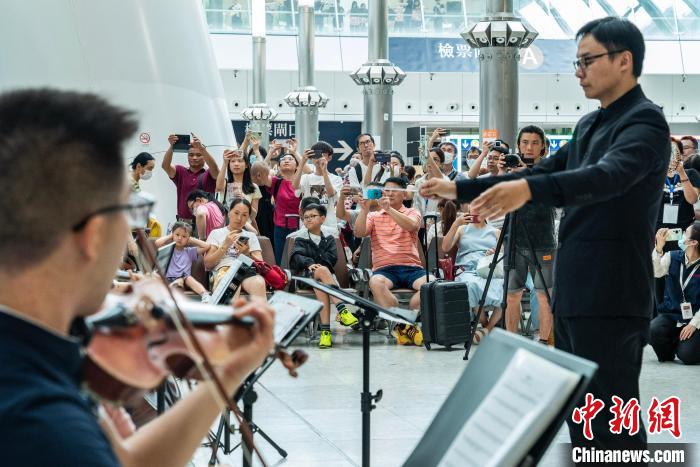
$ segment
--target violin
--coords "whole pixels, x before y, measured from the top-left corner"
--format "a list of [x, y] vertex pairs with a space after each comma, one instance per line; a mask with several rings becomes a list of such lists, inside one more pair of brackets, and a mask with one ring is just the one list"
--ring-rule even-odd
[[[195, 364], [198, 356], [191, 353], [172, 319], [172, 309], [174, 305], [161, 282], [152, 277], [132, 283], [132, 293], [125, 295], [108, 294], [101, 312], [88, 318], [86, 323], [90, 331], [89, 339], [83, 364], [83, 372], [87, 390], [106, 400], [122, 403], [142, 396], [148, 391], [155, 389], [171, 374], [179, 378], [202, 380], [203, 376]], [[235, 344], [235, 328], [246, 328], [255, 324], [250, 317], [237, 318], [230, 307], [193, 302], [177, 291], [173, 291], [177, 303], [194, 329], [194, 333], [210, 363], [215, 366], [225, 361]], [[279, 347], [275, 353], [293, 378], [297, 376], [296, 370], [309, 358], [304, 352], [299, 350], [290, 355]]]
[[[144, 229], [148, 215], [154, 203], [140, 194], [132, 194], [136, 204], [130, 198], [130, 223], [145, 261], [141, 266], [142, 271], [155, 273], [152, 278], [131, 283], [132, 293], [123, 296], [109, 295], [103, 312], [87, 320], [88, 326], [92, 328], [86, 348], [83, 371], [87, 389], [108, 400], [121, 401], [158, 387], [169, 374], [182, 377], [198, 377], [212, 383], [209, 387], [220, 407], [229, 409], [237, 419], [244, 443], [248, 448], [247, 452], [256, 454], [262, 465], [267, 465], [254, 444], [251, 427], [244, 419], [237, 405], [220, 380], [214, 368], [217, 363], [223, 362], [234, 348], [236, 333], [254, 324], [251, 320], [235, 318], [230, 307], [195, 304], [169, 287], [153, 246], [147, 239]], [[296, 369], [308, 359], [305, 353], [297, 350], [290, 356], [277, 344], [274, 354], [285, 366], [292, 376], [296, 376]]]

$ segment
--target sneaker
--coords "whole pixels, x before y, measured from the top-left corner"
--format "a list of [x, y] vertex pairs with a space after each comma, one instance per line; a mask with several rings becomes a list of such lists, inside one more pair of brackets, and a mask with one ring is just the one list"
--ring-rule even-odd
[[210, 303], [211, 298], [211, 294], [210, 293], [206, 293], [201, 296], [201, 303], [207, 304]]
[[393, 329], [392, 333], [397, 340], [398, 345], [409, 345], [413, 343], [413, 340], [407, 335], [406, 331], [405, 326], [401, 324], [397, 324]]
[[321, 331], [321, 335], [319, 343], [319, 348], [332, 348], [331, 331], [327, 331], [323, 330], [325, 331]]
[[349, 327], [357, 325], [360, 321], [344, 306], [338, 313], [336, 317], [336, 321], [345, 326]]
[[423, 343], [423, 335], [421, 329], [416, 326], [408, 326], [408, 328], [405, 332], [406, 336], [410, 339], [413, 344], [420, 347]]

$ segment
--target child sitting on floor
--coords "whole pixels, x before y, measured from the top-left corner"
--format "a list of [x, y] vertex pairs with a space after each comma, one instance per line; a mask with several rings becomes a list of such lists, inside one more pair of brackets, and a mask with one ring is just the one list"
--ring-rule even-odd
[[[305, 235], [299, 236], [295, 239], [290, 260], [290, 265], [295, 274], [312, 278], [322, 283], [327, 284], [337, 285], [332, 272], [338, 259], [338, 255], [335, 238], [330, 235], [324, 235], [321, 228], [326, 219], [326, 207], [318, 204], [311, 204], [304, 207], [302, 211], [302, 219], [307, 230]], [[321, 333], [319, 348], [328, 348], [332, 347], [330, 328], [330, 297], [325, 293], [314, 289], [317, 299], [323, 303], [323, 308], [320, 313]], [[338, 321], [345, 326], [352, 326], [358, 324], [358, 319], [347, 309], [346, 305], [335, 298], [332, 298], [338, 311]]]
[[158, 248], [174, 241], [175, 247], [166, 274], [166, 279], [171, 283], [171, 287], [179, 287], [183, 289], [189, 289], [201, 296], [201, 302], [208, 303], [211, 295], [204, 286], [191, 276], [192, 264], [198, 259], [199, 255], [204, 255], [212, 246], [201, 240], [191, 237], [192, 231], [192, 226], [182, 222], [178, 222], [174, 224], [170, 235], [158, 239], [155, 243]]

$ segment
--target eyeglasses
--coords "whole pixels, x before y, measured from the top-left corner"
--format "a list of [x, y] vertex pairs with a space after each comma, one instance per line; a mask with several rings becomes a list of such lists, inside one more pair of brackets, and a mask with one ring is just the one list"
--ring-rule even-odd
[[621, 50], [616, 50], [603, 53], [595, 55], [587, 56], [582, 57], [574, 61], [573, 64], [575, 71], [581, 70], [584, 71], [588, 68], [588, 66], [597, 59], [606, 56], [608, 56], [627, 51], [627, 49], [619, 49]]
[[372, 141], [368, 139], [369, 140], [359, 141], [358, 145], [363, 146], [368, 145], [372, 143]]
[[130, 228], [135, 229], [146, 228], [150, 214], [155, 203], [147, 193], [132, 193], [128, 204], [120, 204], [103, 207], [87, 215], [72, 227], [72, 232], [78, 232], [85, 228], [88, 222], [94, 217], [120, 211], [126, 211]]
[[304, 216], [303, 219], [305, 221], [310, 221], [318, 217], [320, 217], [320, 215], [316, 214], [314, 215]]

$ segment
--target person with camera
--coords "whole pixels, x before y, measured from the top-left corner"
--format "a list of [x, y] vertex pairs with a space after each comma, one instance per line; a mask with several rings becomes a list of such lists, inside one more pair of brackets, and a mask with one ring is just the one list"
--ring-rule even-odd
[[[0, 205], [11, 227], [1, 231], [5, 241], [0, 243], [0, 354], [0, 434], [3, 466], [130, 466], [187, 466], [222, 409], [206, 383], [199, 385], [166, 412], [134, 432], [125, 413], [97, 401], [85, 388], [84, 360], [86, 336], [71, 336], [71, 323], [82, 321], [101, 309], [124, 250], [129, 229], [129, 185], [123, 169], [123, 148], [139, 126], [130, 113], [95, 95], [44, 89], [30, 89], [0, 95], [0, 121], [6, 138], [14, 142], [11, 149], [4, 145], [0, 151], [0, 165], [17, 169], [2, 179], [3, 196]], [[236, 302], [235, 316], [251, 315], [256, 324], [250, 328], [231, 327], [222, 331], [231, 351], [215, 370], [227, 394], [233, 394], [247, 376], [261, 364], [273, 350], [274, 311], [263, 302]], [[26, 197], [27, 180], [46, 169], [47, 159], [62, 168], [60, 176], [44, 178], [31, 197]]]
[[328, 164], [332, 159], [333, 153], [333, 149], [331, 145], [323, 141], [319, 141], [306, 150], [302, 156], [301, 167], [305, 166], [308, 160], [312, 160], [315, 169], [314, 173], [308, 174], [304, 174], [298, 169], [293, 180], [293, 186], [295, 190], [295, 195], [302, 198], [313, 196], [318, 197], [322, 206], [326, 207], [327, 214], [324, 225], [337, 228], [337, 220], [335, 214], [336, 205], [339, 193], [343, 185], [342, 179], [335, 174], [331, 174], [328, 170]]
[[[574, 62], [575, 73], [586, 97], [600, 101], [600, 108], [586, 115], [577, 123], [572, 140], [553, 155], [530, 168], [501, 176], [451, 182], [432, 180], [422, 187], [422, 194], [472, 202], [471, 208], [488, 219], [519, 209], [528, 202], [565, 208], [560, 226], [553, 302], [554, 306], [555, 347], [598, 363], [598, 370], [587, 389], [597, 398], [609, 402], [614, 394], [624, 400], [639, 399], [639, 381], [643, 349], [648, 340], [650, 319], [654, 308], [652, 263], [648, 251], [654, 240], [654, 229], [661, 202], [660, 196], [669, 162], [670, 129], [662, 110], [645, 96], [637, 80], [641, 76], [645, 50], [644, 37], [637, 27], [626, 19], [607, 17], [587, 22], [577, 33], [577, 55]], [[647, 449], [646, 431], [640, 418], [640, 429], [635, 435], [611, 433], [610, 428], [613, 413], [601, 413], [591, 421], [594, 442], [584, 438], [581, 425], [567, 420], [573, 447], [595, 446], [600, 449]], [[587, 280], [581, 282], [582, 270]]]
[[449, 179], [442, 171], [442, 165], [445, 159], [443, 151], [437, 147], [430, 149], [428, 157], [425, 166], [425, 174], [415, 182], [415, 186], [416, 192], [413, 198], [413, 208], [418, 210], [419, 214], [423, 217], [428, 213], [437, 213], [438, 200], [421, 196], [419, 191], [421, 186], [429, 180], [436, 179], [449, 181]]
[[[486, 141], [482, 146], [482, 151], [470, 166], [469, 170], [467, 173], [467, 179], [475, 179], [481, 177], [487, 177], [501, 175], [505, 173], [501, 164], [502, 160], [509, 152], [509, 146], [504, 142], [499, 139], [494, 141]], [[481, 168], [485, 158], [487, 161], [487, 172], [483, 174]]]
[[[466, 283], [468, 287], [469, 301], [472, 313], [476, 314], [486, 283], [486, 279], [478, 275], [477, 268], [479, 261], [494, 254], [496, 245], [501, 232], [486, 222], [484, 218], [470, 212], [469, 203], [463, 203], [448, 231], [444, 235], [442, 242], [442, 251], [449, 251], [457, 245], [456, 261], [457, 273], [455, 280]], [[502, 312], [501, 308], [503, 285], [503, 278], [493, 277], [491, 281], [484, 306], [493, 308], [491, 316], [487, 318], [487, 313], [482, 314], [481, 319], [482, 327], [475, 332], [473, 343], [478, 344], [496, 325], [500, 321]]]
[[177, 193], [177, 220], [186, 222], [192, 225], [193, 221], [193, 215], [187, 205], [187, 198], [190, 193], [197, 189], [206, 191], [214, 196], [216, 191], [216, 181], [219, 174], [219, 168], [215, 160], [207, 150], [205, 145], [193, 134], [188, 153], [188, 168], [181, 165], [171, 165], [174, 153], [174, 146], [179, 138], [173, 134], [168, 136], [169, 147], [164, 156], [161, 166], [175, 185]]
[[665, 228], [659, 229], [656, 235], [656, 243], [652, 255], [655, 277], [665, 279], [663, 300], [657, 307], [658, 314], [652, 321], [650, 327], [650, 342], [660, 362], [674, 361], [676, 357], [685, 364], [700, 364], [700, 333], [696, 333], [700, 325], [700, 272], [700, 222], [695, 222], [683, 232], [678, 242], [680, 250], [664, 253], [664, 246], [673, 232]]
[[[386, 308], [398, 306], [398, 301], [390, 290], [394, 288], [409, 288], [416, 291], [408, 303], [411, 309], [420, 309], [420, 286], [427, 281], [419, 254], [418, 232], [421, 226], [421, 215], [416, 209], [403, 207], [404, 191], [407, 183], [401, 178], [390, 178], [385, 182], [382, 196], [379, 200], [380, 211], [370, 212], [370, 200], [364, 199], [360, 202], [361, 209], [355, 224], [355, 237], [371, 237], [373, 274], [369, 283], [375, 302]], [[412, 343], [418, 345], [422, 345], [422, 334], [419, 328], [413, 326], [405, 327], [399, 325], [395, 330], [399, 343], [404, 344]]]
[[691, 158], [698, 155], [698, 141], [695, 137], [691, 136], [684, 136], [679, 139], [682, 145], [682, 154], [684, 163], [688, 162]]
[[[553, 317], [545, 288], [551, 295], [553, 280], [553, 266], [557, 243], [555, 229], [555, 208], [545, 205], [528, 203], [511, 215], [511, 220], [517, 219], [517, 223], [511, 227], [516, 231], [514, 242], [507, 238], [507, 248], [515, 248], [514, 265], [504, 264], [504, 268], [510, 268], [506, 313], [506, 329], [511, 332], [518, 332], [521, 310], [521, 300], [524, 289], [531, 276], [534, 283], [534, 289], [537, 299], [537, 310], [540, 326], [540, 342], [546, 344], [551, 341]], [[522, 169], [535, 166], [543, 160], [545, 133], [539, 126], [529, 125], [520, 129], [517, 139], [517, 145], [520, 155], [517, 167], [507, 167], [508, 171]], [[536, 261], [541, 266], [542, 277], [536, 269]], [[531, 245], [536, 257], [532, 257]]]

